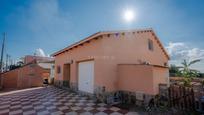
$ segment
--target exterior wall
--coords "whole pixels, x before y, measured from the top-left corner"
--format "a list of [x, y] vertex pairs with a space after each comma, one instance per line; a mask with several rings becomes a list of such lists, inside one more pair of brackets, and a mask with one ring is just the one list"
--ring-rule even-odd
[[2, 74], [2, 82], [4, 87], [9, 88], [17, 88], [17, 82], [18, 80], [16, 76], [18, 75], [18, 72], [16, 71], [12, 71], [8, 72], [4, 74]]
[[55, 68], [54, 63], [51, 67], [50, 72], [50, 78], [54, 78], [55, 72]]
[[[102, 52], [101, 48], [100, 50], [101, 44], [101, 43], [96, 40], [93, 40], [93, 41], [89, 43], [85, 43], [83, 46], [79, 46], [76, 48], [70, 51], [65, 53], [65, 54], [57, 56], [55, 59], [55, 82], [60, 81], [66, 80], [66, 78], [62, 78], [65, 76], [63, 76], [64, 72], [63, 67], [64, 69], [64, 64], [68, 64], [71, 63], [70, 66], [70, 83], [76, 87], [77, 87], [78, 81], [77, 73], [78, 71], [78, 64], [80, 61], [89, 60], [93, 60], [96, 62], [99, 60], [94, 57], [101, 57], [102, 54], [97, 52]], [[61, 69], [61, 72], [59, 73], [57, 73], [57, 69], [59, 65]], [[95, 62], [94, 68], [96, 71], [96, 64]], [[94, 73], [95, 75], [93, 76], [96, 76], [96, 72]], [[99, 51], [95, 50], [97, 49], [101, 51]], [[73, 63], [70, 62], [73, 61]]]
[[[131, 33], [127, 33], [115, 35], [116, 34], [106, 35], [101, 36], [104, 38], [98, 37], [98, 39], [93, 39], [89, 42], [87, 42], [72, 49], [56, 56], [55, 65], [56, 70], [57, 70], [57, 66], [61, 66], [61, 73], [57, 73], [55, 70], [55, 80], [63, 81], [64, 80], [63, 75], [63, 65], [67, 63], [71, 63], [71, 77], [70, 79], [71, 83], [75, 84], [76, 87], [77, 85], [78, 79], [77, 75], [78, 69], [77, 71], [78, 62], [91, 59], [95, 61], [94, 70], [94, 82], [95, 88], [100, 87], [105, 87], [106, 92], [107, 91], [116, 91], [117, 89], [118, 75], [117, 65], [120, 64], [139, 64], [145, 62], [147, 62], [154, 65], [158, 65], [165, 66], [163, 65], [169, 61], [162, 51], [161, 48], [157, 42], [158, 42], [154, 37], [151, 32], [147, 32], [139, 33], [135, 32], [134, 35], [131, 31]], [[148, 48], [148, 39], [152, 39], [154, 46], [154, 51], [150, 51]], [[147, 70], [143, 70], [144, 73]], [[73, 64], [72, 62], [73, 59]]]
[[31, 87], [42, 86], [43, 84], [43, 79], [47, 78], [49, 75], [47, 76], [48, 75], [43, 75], [47, 73], [46, 70], [45, 70], [36, 64], [31, 64], [26, 66], [25, 66], [19, 69], [18, 72], [18, 88], [26, 88]]
[[54, 84], [54, 80], [55, 70], [54, 63], [53, 63], [50, 69], [50, 74], [49, 78], [50, 76], [49, 83], [50, 84], [54, 85], [52, 84]]
[[41, 86], [43, 85], [43, 79], [50, 77], [49, 76], [49, 70], [44, 69], [39, 66], [36, 64], [31, 64], [18, 68], [14, 70], [12, 70], [2, 74], [3, 82], [3, 87], [6, 88], [19, 88], [19, 89], [32, 87]]
[[154, 67], [153, 70], [153, 78], [154, 88], [154, 92], [157, 93], [159, 92], [159, 84], [166, 84], [168, 87], [169, 83], [169, 69], [168, 68]]
[[141, 92], [147, 94], [153, 95], [157, 92], [154, 91], [153, 76], [153, 67], [146, 65], [132, 65], [126, 64], [128, 65], [119, 65], [118, 68], [118, 89], [123, 91], [136, 92]]
[[47, 76], [45, 77], [49, 79], [48, 80], [49, 84], [53, 84], [54, 80], [54, 61], [50, 61], [52, 62], [38, 62], [38, 65], [46, 70], [46, 68], [48, 72], [45, 72], [45, 74], [42, 74], [45, 76]]
[[24, 64], [27, 64], [35, 60], [34, 56], [25, 56], [24, 59]]
[[[120, 35], [116, 37], [115, 35], [110, 35], [110, 37], [104, 35], [104, 39], [101, 39], [102, 55], [97, 61], [96, 59], [96, 69], [95, 73], [96, 81], [95, 81], [97, 85], [101, 86], [105, 86], [107, 90], [118, 90], [116, 89], [117, 79], [117, 64], [139, 64], [142, 62], [147, 62], [154, 65], [159, 65], [163, 66], [165, 65], [163, 64], [168, 62], [168, 60], [164, 55], [156, 41], [150, 33], [136, 34], [127, 33], [124, 35]], [[153, 41], [154, 46], [154, 50], [153, 52], [148, 49], [148, 39], [154, 40]], [[159, 58], [157, 57], [160, 56]]]

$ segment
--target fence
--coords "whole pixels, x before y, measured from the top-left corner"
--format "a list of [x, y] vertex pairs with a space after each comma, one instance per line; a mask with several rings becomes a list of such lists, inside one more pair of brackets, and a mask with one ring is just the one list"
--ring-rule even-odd
[[195, 103], [194, 96], [194, 92], [192, 88], [182, 87], [184, 86], [171, 85], [173, 86], [170, 86], [168, 90], [169, 98], [169, 103], [170, 107], [173, 107], [178, 109], [187, 110], [195, 110]]

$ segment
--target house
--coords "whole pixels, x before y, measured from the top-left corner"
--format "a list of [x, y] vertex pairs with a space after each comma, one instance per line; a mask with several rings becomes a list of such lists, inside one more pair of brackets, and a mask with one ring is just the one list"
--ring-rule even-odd
[[34, 61], [41, 62], [53, 61], [54, 59], [50, 57], [45, 57], [33, 55], [27, 55], [22, 58], [20, 59], [22, 59], [24, 64], [27, 64]]
[[46, 57], [34, 55], [27, 55], [23, 58], [22, 59], [24, 60], [24, 64], [26, 64], [30, 63], [34, 61], [36, 61], [37, 65], [43, 68], [44, 69], [46, 69], [50, 71], [49, 74], [49, 78], [48, 79], [51, 83], [51, 79], [54, 79], [54, 65], [55, 61], [54, 58], [50, 57]]
[[169, 76], [168, 63], [169, 57], [167, 53], [155, 33], [152, 29], [139, 29], [137, 30], [115, 31], [99, 32], [92, 35], [53, 54], [52, 54], [55, 58], [55, 85], [62, 87], [68, 87], [79, 92], [98, 95], [113, 94], [118, 91], [123, 92], [141, 92], [148, 95], [155, 95], [159, 93], [159, 84], [169, 84]]
[[52, 75], [51, 77], [51, 71], [53, 71], [54, 61], [54, 59], [53, 58], [45, 57], [34, 56], [28, 55], [30, 56], [25, 56], [24, 59], [23, 63], [25, 63], [22, 66], [15, 69], [4, 72], [1, 75], [2, 84], [3, 88], [12, 88], [16, 89], [16, 88], [20, 89], [33, 87], [42, 86], [43, 84], [44, 79], [49, 79], [54, 76]]

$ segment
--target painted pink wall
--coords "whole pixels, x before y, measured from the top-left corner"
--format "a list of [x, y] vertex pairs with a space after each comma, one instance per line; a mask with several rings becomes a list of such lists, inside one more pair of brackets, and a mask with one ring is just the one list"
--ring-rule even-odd
[[162, 84], [169, 84], [169, 69], [168, 68], [154, 67], [153, 70], [153, 78], [154, 88], [154, 92], [158, 93], [159, 91], [159, 86], [160, 82]]
[[39, 66], [36, 64], [30, 64], [19, 68], [3, 73], [2, 74], [2, 83], [4, 88], [18, 88], [20, 89], [32, 87], [41, 86], [43, 85], [43, 79], [48, 78], [49, 76], [49, 71], [51, 70], [44, 69]]
[[[78, 62], [85, 60], [93, 59], [95, 61], [94, 72], [95, 77], [94, 82], [96, 86], [105, 86], [107, 91], [112, 91], [117, 90], [118, 74], [117, 64], [138, 64], [141, 62], [138, 60], [149, 62], [150, 64], [163, 66], [164, 64], [168, 62], [168, 58], [164, 55], [164, 53], [161, 49], [161, 48], [157, 42], [158, 42], [153, 35], [152, 32], [134, 33], [134, 35], [131, 31], [131, 33], [120, 34], [117, 36], [114, 34], [109, 35], [105, 35], [101, 36], [104, 38], [99, 37], [98, 39], [93, 39], [88, 43], [84, 43], [83, 45], [76, 47], [69, 51], [56, 56], [55, 61], [55, 66], [57, 69], [57, 66], [61, 66], [61, 72], [59, 75], [56, 71], [55, 74], [55, 79], [58, 80], [63, 80], [63, 64], [68, 63], [70, 63], [72, 59], [73, 60], [73, 64], [71, 64], [71, 82], [73, 82], [77, 83], [77, 68]], [[154, 40], [153, 41], [154, 46], [154, 50], [153, 52], [148, 50], [148, 39]]]
[[18, 71], [12, 71], [5, 73], [1, 75], [2, 79], [2, 84], [4, 88], [17, 88], [17, 83], [18, 79], [17, 74], [18, 76]]
[[124, 65], [119, 65], [118, 68], [118, 89], [125, 91], [129, 91], [134, 92], [139, 91], [148, 94], [154, 94], [153, 74], [153, 68], [151, 66], [145, 65], [134, 65], [126, 64]]
[[156, 67], [155, 67], [151, 65], [147, 65], [129, 64], [123, 64], [118, 66], [118, 89], [121, 90], [134, 92], [139, 91], [148, 94], [154, 95], [159, 93], [159, 84], [167, 84], [168, 82], [168, 68]]

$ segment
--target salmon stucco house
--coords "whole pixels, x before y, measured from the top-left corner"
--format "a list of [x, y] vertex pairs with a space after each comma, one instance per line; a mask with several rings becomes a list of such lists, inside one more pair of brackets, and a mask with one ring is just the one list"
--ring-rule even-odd
[[96, 95], [99, 98], [103, 97], [103, 95], [112, 94], [119, 92], [130, 92], [133, 94], [137, 92], [141, 92], [148, 95], [154, 95], [158, 94], [159, 90], [159, 84], [168, 84], [169, 76], [168, 67], [168, 63], [169, 57], [167, 53], [155, 33], [152, 29], [143, 29], [139, 30], [115, 31], [99, 32], [94, 34], [82, 40], [59, 51], [53, 54], [55, 58], [55, 84], [59, 86], [70, 87], [70, 88], [79, 92]]

